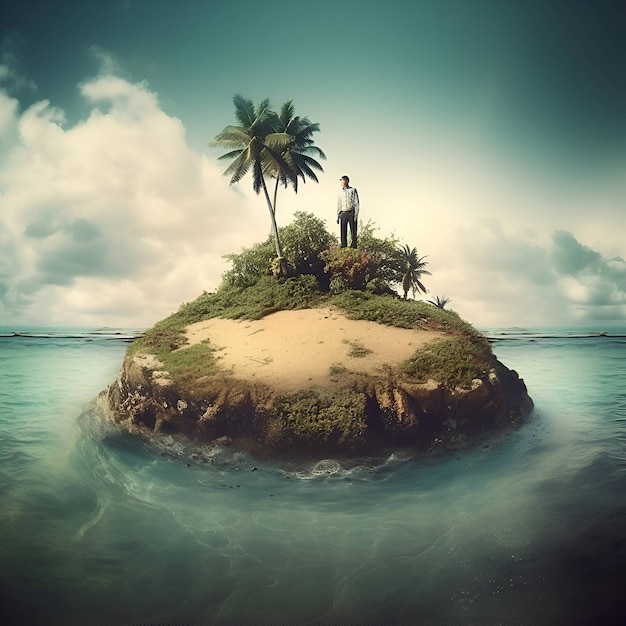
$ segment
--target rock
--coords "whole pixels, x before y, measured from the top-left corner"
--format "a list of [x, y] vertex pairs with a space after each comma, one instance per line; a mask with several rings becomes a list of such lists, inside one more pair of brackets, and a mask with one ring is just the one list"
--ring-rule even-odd
[[239, 378], [226, 372], [175, 380], [154, 355], [138, 353], [127, 355], [116, 381], [99, 395], [98, 403], [107, 417], [136, 434], [174, 434], [202, 442], [217, 442], [260, 455], [337, 455], [352, 456], [381, 453], [397, 447], [410, 447], [417, 450], [443, 449], [521, 424], [534, 407], [525, 385], [514, 370], [509, 370], [492, 355], [480, 377], [475, 377], [467, 387], [450, 386], [431, 378], [423, 381], [402, 371], [400, 367], [390, 366], [376, 374], [352, 372], [333, 378], [326, 387], [317, 384], [295, 391], [278, 390], [268, 383]]

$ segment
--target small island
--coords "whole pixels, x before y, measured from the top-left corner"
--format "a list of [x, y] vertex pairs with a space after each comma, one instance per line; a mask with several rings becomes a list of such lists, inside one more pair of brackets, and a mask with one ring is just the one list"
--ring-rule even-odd
[[[423, 453], [454, 448], [521, 424], [534, 407], [522, 378], [498, 361], [485, 337], [451, 310], [445, 309], [446, 297], [428, 302], [407, 299], [408, 289], [415, 289], [425, 265], [413, 249], [399, 247], [396, 237], [376, 238], [371, 223], [361, 229], [358, 249], [338, 248], [334, 236], [311, 214], [297, 213], [293, 222], [280, 230], [283, 257], [277, 272], [273, 238], [227, 257], [232, 266], [215, 292], [203, 294], [154, 326], [130, 346], [118, 378], [97, 399], [104, 414], [133, 434], [155, 436], [162, 434], [230, 447], [263, 457], [358, 457], [383, 454], [401, 448]], [[401, 286], [404, 298], [393, 289]], [[421, 262], [416, 274], [415, 261]]]

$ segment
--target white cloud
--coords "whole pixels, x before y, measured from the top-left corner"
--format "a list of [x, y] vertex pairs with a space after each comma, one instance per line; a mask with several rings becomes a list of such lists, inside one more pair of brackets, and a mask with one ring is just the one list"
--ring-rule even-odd
[[16, 68], [18, 64], [16, 57], [13, 53], [5, 51], [0, 58], [0, 84], [8, 85], [13, 90], [26, 90], [32, 92], [37, 92], [37, 85], [31, 80], [23, 76]]
[[179, 304], [217, 286], [225, 266], [221, 256], [266, 236], [268, 228], [259, 197], [249, 198], [245, 191], [230, 189], [216, 166], [187, 146], [182, 122], [162, 112], [157, 97], [144, 83], [134, 84], [114, 76], [102, 76], [81, 86], [81, 93], [93, 109], [88, 118], [71, 128], [65, 128], [65, 114], [44, 100], [20, 114], [14, 100], [3, 94], [0, 98], [0, 130], [15, 127], [19, 130], [0, 170], [0, 242], [2, 253], [0, 260], [0, 323], [94, 324], [149, 325], [178, 308]]
[[449, 306], [471, 322], [482, 327], [515, 325], [528, 327], [545, 325], [592, 324], [601, 321], [622, 321], [626, 313], [626, 264], [621, 258], [606, 260], [602, 254], [582, 244], [570, 232], [558, 231], [549, 236], [527, 230], [508, 233], [499, 221], [485, 219], [450, 230], [440, 252], [429, 268], [434, 274], [426, 282], [432, 293], [443, 294], [453, 299]]

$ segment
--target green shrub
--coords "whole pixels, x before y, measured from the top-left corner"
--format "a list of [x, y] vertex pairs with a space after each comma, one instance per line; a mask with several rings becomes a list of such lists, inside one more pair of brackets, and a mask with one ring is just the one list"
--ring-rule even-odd
[[308, 445], [312, 447], [330, 442], [340, 446], [346, 442], [353, 444], [365, 437], [367, 427], [365, 411], [366, 399], [364, 394], [347, 391], [339, 396], [310, 390], [281, 400], [276, 407], [276, 417], [270, 426], [270, 439], [282, 446], [289, 444]]
[[474, 338], [463, 335], [455, 335], [432, 343], [418, 350], [413, 357], [401, 365], [401, 369], [407, 374], [419, 380], [425, 381], [430, 378], [437, 380], [449, 387], [470, 387], [473, 379], [482, 376], [488, 367], [488, 359], [490, 355], [490, 348]]
[[343, 280], [349, 289], [363, 290], [368, 282], [376, 276], [376, 271], [377, 267], [374, 261], [374, 257], [368, 252], [362, 249], [344, 248], [338, 248], [334, 247], [321, 254], [322, 259], [326, 262], [325, 271], [329, 273], [331, 278], [331, 283], [338, 279]]
[[[313, 275], [324, 290], [328, 289], [329, 280], [321, 254], [336, 243], [336, 238], [327, 231], [322, 220], [309, 213], [296, 212], [294, 222], [279, 229], [284, 259], [289, 269], [289, 276]], [[238, 253], [232, 253], [224, 256], [233, 266], [222, 275], [223, 283], [240, 288], [250, 287], [263, 277], [272, 275], [276, 256], [273, 240], [270, 236], [265, 242], [256, 244], [249, 248], [244, 248]]]
[[392, 289], [391, 289], [387, 282], [381, 278], [377, 277], [369, 281], [366, 285], [366, 291], [372, 294], [379, 295], [390, 295], [394, 296], [398, 294]]
[[330, 280], [329, 290], [331, 294], [339, 294], [349, 289], [347, 281], [344, 278], [338, 277]]
[[329, 278], [325, 270], [325, 264], [321, 257], [322, 253], [336, 243], [336, 238], [327, 231], [323, 221], [311, 214], [303, 212], [296, 212], [294, 222], [280, 230], [284, 256], [291, 267], [295, 275], [311, 275], [316, 277], [320, 285], [326, 290], [328, 289]]
[[401, 284], [404, 271], [404, 267], [401, 250], [398, 247], [399, 241], [393, 234], [383, 239], [374, 236], [375, 226], [370, 220], [365, 225], [361, 226], [358, 241], [358, 248], [365, 250], [372, 256], [373, 262], [376, 268], [375, 273], [376, 278], [382, 280], [386, 285], [397, 284]]
[[[283, 250], [283, 258], [288, 270], [288, 276], [314, 275], [322, 290], [338, 293], [346, 288], [362, 290], [367, 288], [376, 294], [393, 293], [392, 285], [401, 284], [404, 266], [397, 239], [394, 235], [383, 239], [374, 236], [374, 226], [370, 221], [361, 227], [357, 249], [338, 249], [336, 236], [327, 231], [324, 222], [310, 213], [296, 211], [293, 223], [279, 229]], [[222, 276], [222, 286], [248, 288], [264, 277], [274, 275], [275, 249], [273, 240], [270, 236], [266, 241], [224, 256], [232, 265]]]
[[240, 253], [232, 253], [223, 256], [231, 263], [232, 267], [222, 275], [222, 284], [241, 288], [245, 288], [254, 285], [261, 277], [272, 275], [272, 263], [276, 256], [275, 249], [272, 241], [269, 239], [263, 243], [258, 243], [249, 248], [242, 249]]

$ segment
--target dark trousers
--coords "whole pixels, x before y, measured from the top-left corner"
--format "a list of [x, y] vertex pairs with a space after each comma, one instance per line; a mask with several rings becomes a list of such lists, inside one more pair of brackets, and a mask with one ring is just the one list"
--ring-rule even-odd
[[351, 248], [357, 248], [357, 222], [354, 216], [354, 211], [342, 211], [339, 213], [341, 248], [347, 247], [347, 233], [348, 225], [350, 226], [351, 240]]

